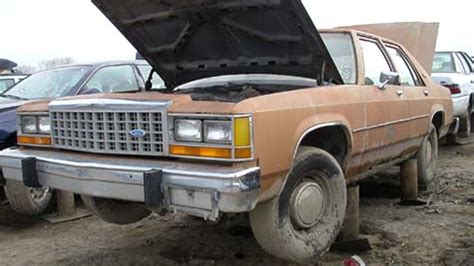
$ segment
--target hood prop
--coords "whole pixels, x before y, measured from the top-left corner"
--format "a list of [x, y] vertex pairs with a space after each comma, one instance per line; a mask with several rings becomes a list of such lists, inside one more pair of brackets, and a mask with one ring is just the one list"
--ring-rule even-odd
[[146, 82], [145, 85], [145, 91], [151, 91], [153, 86], [152, 82], [154, 73], [156, 73], [156, 71], [153, 67], [150, 72]]

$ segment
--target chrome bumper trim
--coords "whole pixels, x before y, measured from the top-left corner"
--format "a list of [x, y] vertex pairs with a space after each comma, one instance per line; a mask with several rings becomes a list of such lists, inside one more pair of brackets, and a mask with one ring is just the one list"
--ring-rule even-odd
[[166, 209], [176, 212], [180, 211], [210, 219], [216, 219], [219, 212], [232, 213], [247, 212], [255, 208], [260, 190], [260, 171], [259, 167], [245, 168], [236, 168], [217, 165], [209, 165], [170, 161], [165, 161], [124, 157], [110, 158], [96, 155], [28, 149], [8, 149], [0, 152], [0, 166], [6, 179], [23, 181], [22, 161], [28, 158], [36, 157], [36, 168], [39, 184], [53, 188], [96, 197], [141, 202], [145, 202], [145, 196], [144, 177], [146, 173], [158, 170], [162, 172], [162, 182], [161, 189], [165, 200], [164, 205]]

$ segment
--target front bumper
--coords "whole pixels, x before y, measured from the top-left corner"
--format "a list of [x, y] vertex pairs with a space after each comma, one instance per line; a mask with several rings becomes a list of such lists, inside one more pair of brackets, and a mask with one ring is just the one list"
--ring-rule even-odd
[[20, 181], [35, 179], [39, 185], [90, 196], [138, 202], [142, 202], [148, 205], [159, 199], [162, 206], [148, 206], [161, 208], [176, 212], [183, 212], [208, 219], [217, 219], [219, 212], [230, 213], [247, 212], [255, 208], [260, 190], [260, 169], [256, 167], [230, 167], [219, 165], [200, 164], [172, 161], [166, 161], [120, 157], [109, 157], [75, 153], [28, 149], [19, 149], [13, 148], [0, 152], [0, 164], [5, 178]]

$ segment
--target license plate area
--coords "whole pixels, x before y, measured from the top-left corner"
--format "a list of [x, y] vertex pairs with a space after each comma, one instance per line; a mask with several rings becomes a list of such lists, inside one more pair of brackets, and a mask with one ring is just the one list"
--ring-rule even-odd
[[177, 186], [167, 185], [163, 184], [164, 197], [165, 203], [168, 209], [174, 212], [181, 212], [211, 220], [216, 220], [219, 215], [218, 203], [219, 197], [219, 192], [214, 190], [208, 189]]

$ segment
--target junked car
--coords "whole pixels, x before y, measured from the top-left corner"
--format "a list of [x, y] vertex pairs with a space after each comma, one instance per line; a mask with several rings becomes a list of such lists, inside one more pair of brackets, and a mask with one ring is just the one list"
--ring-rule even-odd
[[[119, 61], [115, 62], [106, 62], [91, 64], [71, 65], [43, 71], [34, 74], [22, 82], [0, 94], [0, 149], [16, 146], [17, 140], [17, 124], [16, 108], [29, 101], [44, 99], [52, 99], [60, 97], [78, 95], [100, 93], [113, 93], [135, 91], [145, 86], [145, 81], [151, 69], [150, 65], [145, 61]], [[4, 180], [0, 171], [0, 185], [4, 185], [7, 197], [13, 209], [22, 214], [34, 215], [42, 212], [48, 205], [52, 195], [51, 188], [35, 188], [25, 187], [22, 183], [11, 180]], [[21, 131], [30, 135], [49, 131], [48, 119], [43, 119], [35, 122], [40, 128], [31, 128], [32, 125], [24, 126]], [[163, 83], [159, 76], [155, 76], [153, 87], [158, 89], [163, 87]]]
[[454, 115], [460, 122], [457, 136], [455, 135], [449, 135], [448, 140], [449, 142], [456, 143], [456, 137], [469, 138], [474, 130], [471, 125], [474, 120], [472, 114], [474, 103], [474, 68], [469, 56], [463, 52], [450, 52], [436, 52], [433, 63], [432, 74], [433, 80], [450, 89], [452, 95], [454, 108]]
[[[250, 213], [250, 222], [257, 241], [270, 254], [289, 260], [302, 261], [325, 253], [337, 237], [346, 211], [346, 185], [413, 158], [418, 159], [420, 182], [429, 182], [436, 166], [438, 137], [446, 135], [452, 122], [452, 103], [449, 90], [435, 83], [412, 56], [399, 44], [373, 35], [351, 30], [331, 30], [318, 32], [300, 0], [263, 1], [149, 1], [93, 0], [96, 4], [149, 62], [165, 82], [167, 88], [160, 91], [145, 90], [132, 94], [111, 94], [89, 95], [29, 103], [17, 109], [20, 128], [31, 128], [30, 132], [18, 131], [20, 149], [8, 149], [0, 152], [0, 163], [6, 179], [21, 182], [31, 187], [47, 186], [83, 195], [84, 202], [94, 213], [108, 222], [123, 224], [139, 221], [154, 211], [180, 212], [213, 220], [226, 213]], [[38, 121], [49, 121], [50, 131], [33, 133]]]

